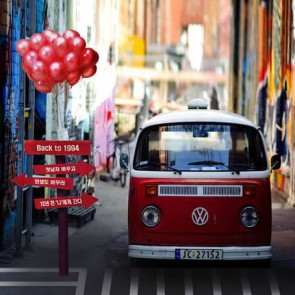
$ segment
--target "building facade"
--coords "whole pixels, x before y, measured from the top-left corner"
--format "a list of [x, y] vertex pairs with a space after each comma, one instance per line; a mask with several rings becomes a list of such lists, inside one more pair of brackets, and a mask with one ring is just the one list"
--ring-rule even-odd
[[[0, 37], [1, 53], [0, 57], [1, 69], [0, 130], [0, 187], [1, 191], [0, 204], [0, 248], [4, 250], [11, 249], [18, 254], [22, 251], [24, 239], [26, 246], [30, 246], [33, 222], [38, 221], [44, 217], [40, 211], [36, 211], [33, 205], [33, 198], [38, 197], [50, 197], [55, 193], [47, 189], [27, 187], [23, 189], [13, 184], [10, 180], [23, 173], [32, 176], [33, 164], [51, 163], [54, 159], [51, 157], [24, 155], [24, 140], [31, 139], [93, 139], [93, 107], [97, 103], [92, 79], [83, 79], [76, 85], [72, 87], [66, 83], [57, 87], [59, 91], [46, 94], [36, 90], [33, 82], [27, 76], [22, 68], [22, 60], [15, 47], [19, 39], [30, 39], [34, 33], [40, 33], [49, 28], [61, 34], [68, 29], [75, 29], [85, 40], [88, 47], [92, 47], [98, 52], [103, 50], [97, 46], [98, 36], [96, 22], [96, 14], [100, 7], [100, 1], [88, 1], [86, 12], [77, 13], [81, 6], [81, 1], [66, 1], [37, 0], [13, 1], [0, 1]], [[103, 60], [103, 53], [100, 59]]]

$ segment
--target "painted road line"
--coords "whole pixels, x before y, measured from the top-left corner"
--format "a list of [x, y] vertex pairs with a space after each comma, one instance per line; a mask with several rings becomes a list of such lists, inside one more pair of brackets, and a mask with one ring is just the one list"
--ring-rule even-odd
[[[59, 270], [58, 268], [35, 268], [29, 267], [27, 268], [0, 268], [0, 274], [1, 272], [5, 273], [9, 272], [10, 273], [17, 273], [36, 272], [34, 273], [43, 272], [48, 272], [52, 273], [57, 272], [58, 274]], [[74, 273], [76, 272], [80, 273], [82, 269], [83, 271], [86, 269], [80, 268], [70, 268], [69, 271]]]
[[[76, 281], [18, 281], [0, 281], [0, 287], [76, 287], [75, 295], [84, 295], [85, 288], [87, 275], [87, 270], [83, 268], [70, 268], [69, 271], [71, 273], [78, 273], [78, 280]], [[59, 273], [59, 268], [0, 268], [0, 273]]]
[[212, 280], [213, 294], [216, 295], [222, 295], [221, 289], [220, 278], [218, 273], [217, 270], [212, 270], [211, 273]]
[[241, 284], [243, 295], [251, 295], [251, 289], [249, 281], [248, 275], [246, 270], [241, 270]]
[[185, 284], [185, 295], [193, 295], [193, 287], [192, 272], [186, 269], [185, 272], [185, 276], [184, 280]]
[[4, 282], [0, 282], [0, 287], [77, 287], [77, 282], [57, 281], [2, 281]]
[[137, 295], [138, 293], [139, 276], [138, 270], [136, 269], [132, 269], [131, 274], [130, 290], [129, 294], [132, 295]]
[[85, 288], [87, 276], [87, 269], [80, 269], [79, 271], [78, 282], [76, 290], [75, 295], [84, 295]]
[[164, 271], [162, 270], [157, 270], [157, 295], [165, 295], [165, 280]]
[[269, 282], [271, 293], [273, 295], [280, 295], [280, 293], [277, 279], [275, 274], [273, 270], [269, 270], [268, 273]]
[[104, 273], [104, 277], [103, 284], [102, 288], [101, 295], [108, 295], [110, 294], [112, 278], [112, 270], [108, 269], [106, 269]]

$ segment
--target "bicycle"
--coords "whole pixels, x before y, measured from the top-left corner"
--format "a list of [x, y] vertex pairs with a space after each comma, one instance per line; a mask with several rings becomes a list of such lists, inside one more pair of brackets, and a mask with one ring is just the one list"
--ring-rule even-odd
[[120, 162], [120, 157], [122, 150], [122, 146], [128, 142], [126, 142], [118, 138], [113, 139], [114, 145], [114, 152], [108, 157], [107, 166], [108, 171], [110, 174], [112, 180], [116, 182], [120, 180], [121, 187], [125, 187], [127, 178], [127, 170], [121, 167]]

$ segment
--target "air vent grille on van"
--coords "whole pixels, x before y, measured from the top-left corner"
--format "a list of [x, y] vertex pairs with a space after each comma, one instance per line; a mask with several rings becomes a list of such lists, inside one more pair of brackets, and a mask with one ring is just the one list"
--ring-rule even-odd
[[206, 196], [210, 197], [211, 196], [215, 197], [216, 196], [221, 196], [228, 197], [237, 196], [239, 197], [243, 195], [243, 191], [242, 186], [238, 185], [230, 185], [226, 186], [222, 185], [159, 185], [159, 196], [194, 196], [199, 197]]

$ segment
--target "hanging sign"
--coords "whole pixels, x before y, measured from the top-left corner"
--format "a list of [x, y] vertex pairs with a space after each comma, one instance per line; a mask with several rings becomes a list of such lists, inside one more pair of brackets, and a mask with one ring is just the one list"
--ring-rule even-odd
[[91, 151], [90, 146], [90, 141], [86, 140], [67, 141], [61, 140], [24, 140], [24, 150], [25, 154], [39, 154], [46, 155], [44, 154], [51, 155], [89, 155]]
[[35, 175], [36, 174], [79, 174], [80, 176], [84, 176], [92, 172], [95, 168], [94, 166], [86, 162], [80, 161], [78, 163], [66, 164], [60, 164], [40, 165], [34, 165], [33, 167]]
[[60, 189], [65, 190], [72, 190], [74, 186], [73, 185], [73, 178], [69, 178], [63, 177], [55, 178], [35, 177], [28, 177], [24, 174], [22, 174], [12, 179], [12, 183], [13, 181], [14, 183], [22, 188], [26, 186], [32, 186], [43, 187]]
[[35, 207], [37, 209], [41, 209], [62, 208], [66, 208], [76, 206], [82, 206], [85, 208], [87, 208], [94, 204], [94, 203], [98, 201], [98, 199], [97, 198], [82, 192], [82, 196], [65, 197], [47, 198], [40, 198], [34, 199]]

